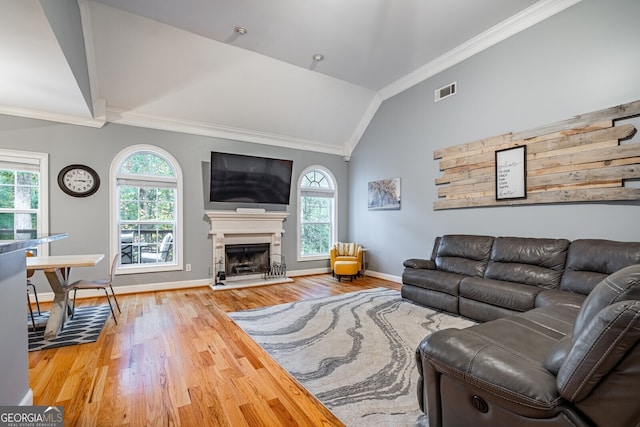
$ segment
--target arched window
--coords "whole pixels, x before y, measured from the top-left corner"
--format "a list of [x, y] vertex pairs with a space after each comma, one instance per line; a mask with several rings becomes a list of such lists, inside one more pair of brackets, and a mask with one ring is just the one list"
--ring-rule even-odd
[[146, 145], [137, 145], [124, 150], [117, 155], [111, 166], [111, 181], [113, 190], [111, 194], [111, 219], [112, 253], [119, 253], [118, 274], [176, 270], [182, 270], [182, 172], [176, 160], [167, 152], [157, 147]]
[[329, 257], [330, 249], [336, 240], [337, 227], [336, 223], [337, 201], [337, 190], [334, 177], [329, 170], [320, 166], [312, 166], [302, 172], [298, 185], [298, 199], [299, 203], [298, 222], [299, 226], [298, 233], [298, 260], [325, 259]]

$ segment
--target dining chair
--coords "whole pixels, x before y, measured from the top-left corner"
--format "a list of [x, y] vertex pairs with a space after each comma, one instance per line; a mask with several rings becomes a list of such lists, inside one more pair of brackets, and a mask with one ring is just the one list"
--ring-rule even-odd
[[[32, 324], [34, 330], [36, 329], [36, 325], [33, 310], [31, 304], [31, 300], [29, 296], [29, 287], [32, 288], [36, 303], [38, 314], [41, 315], [41, 312], [39, 302], [35, 285], [29, 280], [34, 274], [36, 270], [31, 270], [27, 269], [26, 278], [27, 278], [26, 282], [27, 288], [27, 298], [28, 306]], [[34, 255], [30, 252], [26, 252], [26, 257], [33, 257]]]
[[112, 282], [115, 275], [115, 269], [117, 265], [119, 254], [116, 254], [113, 258], [111, 265], [109, 277], [108, 279], [91, 280], [78, 280], [72, 283], [67, 286], [67, 297], [65, 300], [65, 307], [68, 303], [68, 294], [73, 290], [73, 305], [71, 313], [71, 319], [74, 316], [76, 304], [76, 294], [78, 290], [104, 290], [106, 296], [113, 316], [114, 321], [117, 325], [117, 321], [109, 293], [107, 289], [110, 289], [114, 300], [120, 314], [121, 310], [112, 286]]

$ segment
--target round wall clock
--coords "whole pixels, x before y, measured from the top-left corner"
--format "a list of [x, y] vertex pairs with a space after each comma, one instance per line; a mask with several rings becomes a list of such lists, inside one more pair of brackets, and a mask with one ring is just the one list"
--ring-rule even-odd
[[86, 197], [92, 195], [98, 190], [100, 183], [99, 176], [95, 170], [85, 165], [75, 164], [64, 167], [58, 175], [58, 183], [61, 189], [66, 193], [75, 197]]

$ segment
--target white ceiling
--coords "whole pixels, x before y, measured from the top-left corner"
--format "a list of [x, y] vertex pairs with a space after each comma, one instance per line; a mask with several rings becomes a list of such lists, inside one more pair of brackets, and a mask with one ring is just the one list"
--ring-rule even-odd
[[[92, 126], [113, 122], [345, 155], [349, 156], [382, 101], [581, 0], [304, 0], [79, 0], [79, 19], [74, 23], [72, 13], [67, 20], [53, 22], [51, 7], [78, 7], [72, 0], [0, 0], [0, 113]], [[84, 40], [83, 67], [78, 66], [67, 38], [74, 26]], [[247, 28], [247, 35], [239, 35], [233, 30], [237, 25]], [[311, 57], [320, 52], [326, 59], [316, 63]], [[90, 84], [83, 85], [83, 71]]]

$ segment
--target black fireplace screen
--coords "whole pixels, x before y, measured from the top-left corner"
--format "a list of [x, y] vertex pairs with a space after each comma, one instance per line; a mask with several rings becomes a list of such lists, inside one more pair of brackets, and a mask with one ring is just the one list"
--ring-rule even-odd
[[260, 274], [265, 279], [270, 279], [285, 278], [287, 270], [286, 264], [283, 256], [276, 254], [270, 255], [270, 244], [237, 244], [233, 245], [225, 245], [225, 271], [226, 277]]

